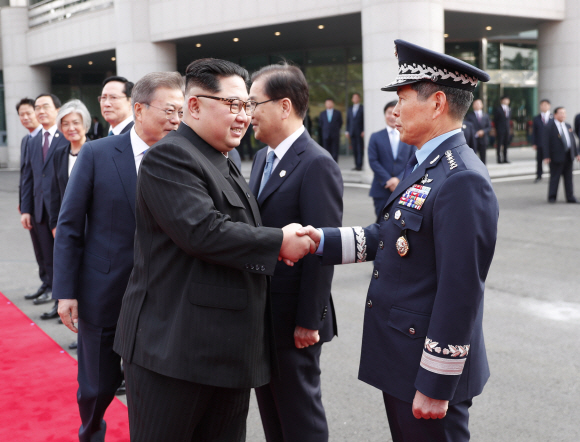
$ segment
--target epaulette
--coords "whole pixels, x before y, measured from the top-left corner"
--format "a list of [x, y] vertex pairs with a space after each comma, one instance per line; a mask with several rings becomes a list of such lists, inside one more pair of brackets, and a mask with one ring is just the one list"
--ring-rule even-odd
[[441, 162], [444, 164], [444, 169], [447, 177], [459, 171], [467, 169], [460, 155], [453, 149], [445, 150], [444, 157]]

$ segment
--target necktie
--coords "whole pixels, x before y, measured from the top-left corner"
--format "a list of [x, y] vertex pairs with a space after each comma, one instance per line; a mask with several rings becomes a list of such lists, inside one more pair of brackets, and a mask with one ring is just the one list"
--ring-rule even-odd
[[417, 166], [418, 161], [415, 154], [413, 154], [411, 158], [409, 160], [406, 166], [403, 178], [403, 180], [412, 173], [412, 172], [414, 168], [416, 164]]
[[49, 138], [50, 134], [48, 131], [44, 133], [44, 140], [42, 149], [43, 155], [43, 161], [47, 160], [46, 159], [47, 153], [49, 149]]
[[262, 179], [260, 187], [258, 194], [258, 198], [259, 197], [265, 185], [269, 179], [271, 175], [272, 172], [275, 155], [274, 151], [271, 151], [268, 155], [266, 163], [264, 170]]
[[110, 130], [108, 134], [108, 136], [113, 136], [114, 135], [112, 130]]

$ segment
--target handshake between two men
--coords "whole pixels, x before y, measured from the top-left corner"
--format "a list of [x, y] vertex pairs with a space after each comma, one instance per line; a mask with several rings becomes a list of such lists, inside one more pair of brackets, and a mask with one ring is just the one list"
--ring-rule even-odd
[[292, 266], [309, 253], [314, 254], [317, 250], [319, 246], [321, 238], [320, 232], [312, 226], [308, 226], [304, 227], [297, 223], [292, 223], [282, 228], [284, 236], [278, 259], [288, 265]]

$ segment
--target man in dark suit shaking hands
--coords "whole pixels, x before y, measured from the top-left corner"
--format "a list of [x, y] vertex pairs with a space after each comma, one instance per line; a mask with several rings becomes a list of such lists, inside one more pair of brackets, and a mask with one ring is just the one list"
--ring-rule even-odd
[[[329, 154], [310, 137], [303, 124], [308, 105], [308, 83], [299, 68], [285, 64], [266, 66], [254, 74], [249, 99], [261, 104], [253, 111], [252, 122], [256, 138], [269, 146], [256, 153], [250, 180], [250, 188], [257, 197], [263, 224], [269, 227], [281, 227], [292, 222], [308, 225], [320, 226], [330, 223], [335, 227], [342, 226], [343, 184], [340, 169]], [[330, 341], [336, 333], [336, 321], [330, 292], [334, 267], [322, 267], [319, 258], [309, 255], [292, 267], [278, 262], [271, 284], [274, 331], [280, 374], [271, 379], [269, 384], [255, 389], [267, 442], [328, 442], [328, 427], [321, 398], [320, 369], [321, 343]]]
[[183, 105], [183, 82], [180, 73], [148, 73], [135, 86], [132, 99], [135, 124], [129, 132], [84, 144], [70, 175], [59, 213], [55, 239], [55, 270], [54, 297], [60, 300], [58, 312], [64, 324], [78, 334], [78, 374], [79, 388], [77, 396], [82, 424], [79, 431], [80, 442], [104, 441], [106, 426], [103, 416], [123, 378], [118, 354], [112, 350], [122, 300], [133, 265], [133, 246], [135, 234], [135, 193], [138, 170], [145, 152], [152, 145], [178, 126]]
[[355, 167], [354, 170], [360, 171], [362, 168], [364, 152], [364, 145], [363, 141], [364, 135], [364, 109], [362, 104], [360, 104], [361, 99], [360, 94], [354, 93], [352, 96], [352, 101], [353, 105], [348, 108], [347, 113], [346, 131], [345, 135], [349, 138], [353, 151], [355, 163]]
[[135, 263], [123, 301], [114, 348], [124, 358], [131, 439], [137, 441], [242, 441], [244, 437], [251, 388], [269, 383], [274, 353], [268, 285], [279, 257], [296, 262], [314, 246], [313, 241], [302, 242], [296, 234], [299, 223], [281, 229], [262, 226], [258, 204], [236, 166], [228, 158], [228, 152], [238, 146], [249, 124], [253, 104], [248, 102], [247, 71], [234, 63], [213, 59], [199, 59], [186, 68], [186, 103], [183, 121], [177, 130], [152, 147], [142, 162], [137, 183]]
[[322, 137], [322, 144], [325, 149], [330, 152], [334, 160], [338, 163], [340, 136], [340, 132], [343, 122], [342, 113], [334, 108], [334, 100], [331, 98], [326, 98], [325, 105], [326, 109], [322, 111], [319, 117], [319, 131], [321, 131]]

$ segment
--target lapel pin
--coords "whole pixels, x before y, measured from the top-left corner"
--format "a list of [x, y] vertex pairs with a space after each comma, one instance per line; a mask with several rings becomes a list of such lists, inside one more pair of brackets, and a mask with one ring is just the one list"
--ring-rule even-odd
[[441, 156], [437, 155], [430, 163], [430, 164], [434, 164], [439, 158]]
[[423, 184], [427, 184], [432, 182], [433, 180], [434, 179], [429, 179], [428, 177], [428, 173], [426, 173], [426, 175], [421, 179], [421, 183]]
[[284, 170], [282, 170], [279, 175], [280, 177], [284, 177], [286, 175], [286, 171]]
[[59, 137], [59, 134], [57, 133], [55, 133], [55, 137]]
[[395, 219], [398, 220], [400, 219], [401, 215], [401, 211], [399, 210], [398, 209], [395, 213]]

